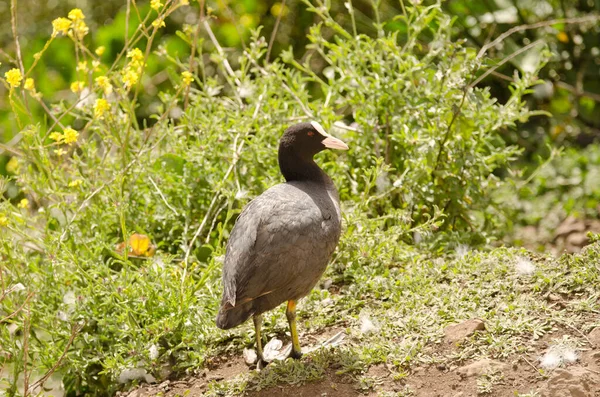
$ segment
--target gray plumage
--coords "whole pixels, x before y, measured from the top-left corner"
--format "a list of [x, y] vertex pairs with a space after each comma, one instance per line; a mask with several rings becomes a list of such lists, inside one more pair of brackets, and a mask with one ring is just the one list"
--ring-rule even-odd
[[[251, 316], [273, 309], [285, 301], [299, 299], [307, 295], [322, 275], [339, 240], [341, 229], [341, 216], [338, 193], [330, 178], [312, 161], [312, 156], [326, 147], [319, 142], [329, 135], [318, 137], [319, 147], [307, 143], [307, 154], [297, 147], [304, 145], [301, 141], [304, 137], [292, 127], [285, 133], [289, 135], [291, 129], [294, 134], [286, 143], [286, 134], [282, 139], [279, 152], [280, 167], [288, 182], [273, 186], [248, 204], [238, 218], [229, 238], [223, 268], [223, 296], [216, 322], [219, 328], [228, 329], [243, 323]], [[329, 137], [344, 146], [343, 142]], [[304, 128], [311, 123], [303, 123]]]

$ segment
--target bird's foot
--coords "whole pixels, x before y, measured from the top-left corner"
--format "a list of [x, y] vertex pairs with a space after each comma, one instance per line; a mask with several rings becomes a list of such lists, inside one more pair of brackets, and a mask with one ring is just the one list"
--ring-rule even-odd
[[259, 371], [260, 371], [266, 367], [269, 363], [263, 359], [258, 359], [257, 364], [256, 370]]
[[303, 354], [301, 351], [298, 351], [292, 348], [292, 349], [289, 355], [287, 356], [296, 360], [301, 358]]

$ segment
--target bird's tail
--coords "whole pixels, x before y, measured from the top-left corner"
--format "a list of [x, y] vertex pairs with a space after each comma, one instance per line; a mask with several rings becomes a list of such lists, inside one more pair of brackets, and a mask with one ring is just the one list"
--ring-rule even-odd
[[218, 328], [226, 330], [237, 326], [241, 324], [247, 320], [253, 313], [253, 309], [251, 304], [247, 304], [233, 307], [229, 302], [223, 304], [220, 309], [216, 319], [216, 324]]

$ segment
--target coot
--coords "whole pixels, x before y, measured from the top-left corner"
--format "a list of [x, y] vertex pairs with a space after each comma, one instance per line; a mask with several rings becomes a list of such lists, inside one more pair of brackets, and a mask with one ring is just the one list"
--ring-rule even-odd
[[339, 240], [341, 229], [341, 217], [338, 193], [331, 179], [313, 160], [313, 156], [326, 148], [347, 150], [348, 146], [340, 140], [330, 136], [318, 122], [305, 122], [289, 127], [281, 137], [278, 154], [279, 166], [286, 182], [272, 187], [246, 205], [238, 218], [228, 241], [223, 269], [223, 296], [216, 323], [219, 328], [228, 329], [240, 325], [253, 315], [259, 368], [265, 364], [262, 353], [261, 328], [262, 314], [287, 301], [286, 315], [288, 320], [292, 339], [291, 357], [299, 358], [301, 353], [296, 326], [296, 302], [309, 293], [321, 276]]

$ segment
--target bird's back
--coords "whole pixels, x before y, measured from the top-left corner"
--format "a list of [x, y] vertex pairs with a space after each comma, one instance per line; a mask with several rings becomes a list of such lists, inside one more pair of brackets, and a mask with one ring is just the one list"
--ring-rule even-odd
[[217, 321], [219, 327], [225, 329], [237, 326], [246, 320], [249, 316], [270, 310], [287, 300], [301, 298], [310, 292], [322, 274], [339, 240], [341, 229], [341, 217], [337, 193], [333, 185], [311, 182], [290, 182], [274, 186], [249, 203], [241, 213], [232, 231], [227, 247], [223, 270], [224, 293]]

